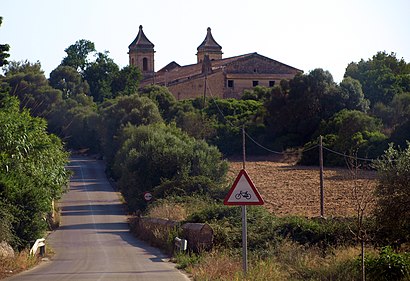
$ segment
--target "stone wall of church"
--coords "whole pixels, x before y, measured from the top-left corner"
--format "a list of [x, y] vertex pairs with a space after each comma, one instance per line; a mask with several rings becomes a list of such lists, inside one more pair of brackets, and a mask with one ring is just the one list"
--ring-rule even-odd
[[[168, 88], [177, 100], [188, 99], [193, 99], [199, 97], [203, 97], [204, 93], [205, 76], [198, 76], [200, 77], [190, 79], [183, 82], [177, 83], [172, 85], [168, 85]], [[223, 98], [225, 79], [223, 74], [222, 71], [208, 75], [207, 80], [207, 88], [206, 97], [216, 97]]]

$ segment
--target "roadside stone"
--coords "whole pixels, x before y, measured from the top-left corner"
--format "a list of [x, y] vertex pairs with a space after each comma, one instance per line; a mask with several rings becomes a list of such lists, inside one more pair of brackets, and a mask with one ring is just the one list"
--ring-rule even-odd
[[13, 249], [7, 242], [3, 241], [0, 244], [0, 257], [13, 258], [15, 254]]

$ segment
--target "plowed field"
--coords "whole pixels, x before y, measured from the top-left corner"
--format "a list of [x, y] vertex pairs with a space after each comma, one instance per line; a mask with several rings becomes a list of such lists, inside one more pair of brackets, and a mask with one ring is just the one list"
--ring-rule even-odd
[[[313, 217], [320, 216], [320, 176], [319, 167], [298, 166], [291, 163], [278, 162], [271, 159], [251, 159], [246, 162], [246, 170], [265, 201], [265, 207], [277, 216], [294, 215], [298, 215], [308, 217]], [[376, 176], [375, 172], [366, 171], [357, 173], [357, 179], [356, 181], [348, 169], [324, 167], [324, 213], [326, 217], [342, 217], [354, 215], [360, 198], [365, 197], [364, 201], [369, 202], [373, 199], [371, 195], [376, 183]], [[242, 161], [238, 160], [230, 160], [229, 177], [232, 183], [242, 168]], [[353, 190], [356, 183], [358, 197], [355, 197]], [[371, 206], [368, 209], [370, 212]]]

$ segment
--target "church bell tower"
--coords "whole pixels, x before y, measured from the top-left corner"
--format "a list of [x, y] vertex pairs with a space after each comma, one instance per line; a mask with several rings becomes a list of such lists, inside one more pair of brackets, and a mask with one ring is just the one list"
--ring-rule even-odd
[[144, 33], [142, 25], [139, 26], [139, 31], [136, 38], [134, 40], [129, 46], [129, 65], [138, 67], [141, 71], [144, 78], [154, 77], [154, 44], [150, 42]]

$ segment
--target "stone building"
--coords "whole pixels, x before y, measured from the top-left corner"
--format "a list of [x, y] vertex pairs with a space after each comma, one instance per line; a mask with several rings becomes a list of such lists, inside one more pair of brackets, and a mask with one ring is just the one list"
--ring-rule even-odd
[[156, 84], [168, 87], [171, 93], [179, 100], [207, 96], [205, 97], [234, 98], [239, 98], [245, 89], [251, 89], [257, 85], [269, 87], [272, 87], [283, 79], [291, 79], [297, 74], [303, 71], [298, 69], [274, 60], [256, 53], [245, 54], [228, 58], [223, 58], [222, 48], [215, 40], [212, 35], [210, 27], [207, 31], [205, 39], [197, 48], [197, 62], [194, 64], [182, 66], [173, 61], [155, 73], [154, 68], [154, 46], [145, 35], [141, 25], [136, 39], [129, 46], [129, 64], [140, 68], [144, 77], [140, 85]]

